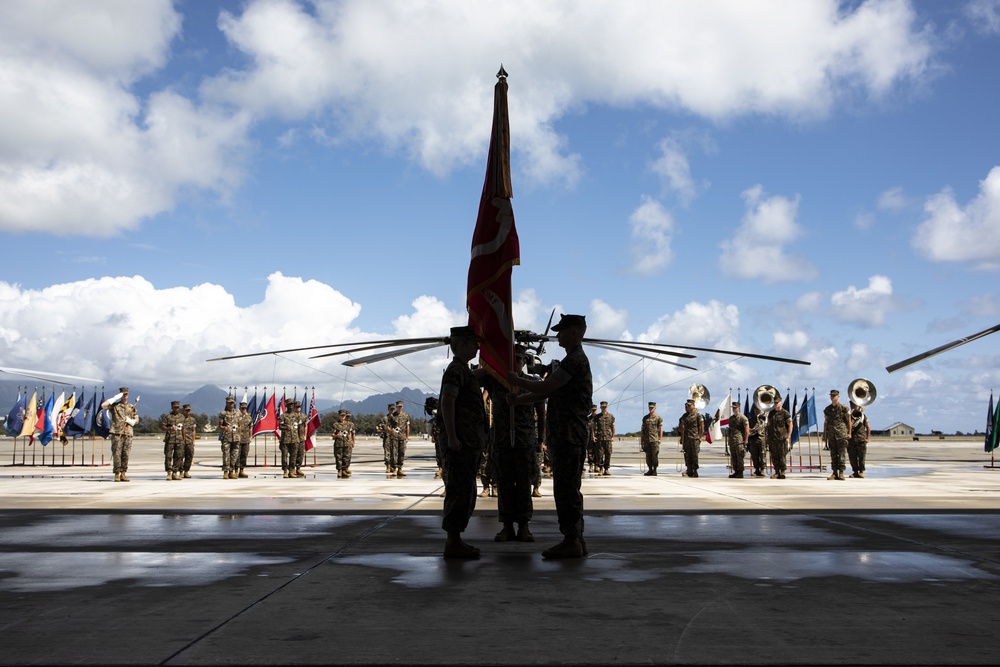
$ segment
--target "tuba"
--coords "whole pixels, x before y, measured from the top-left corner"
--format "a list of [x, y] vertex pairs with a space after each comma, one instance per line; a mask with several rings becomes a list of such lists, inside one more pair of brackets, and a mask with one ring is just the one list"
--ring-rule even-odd
[[690, 397], [694, 402], [696, 409], [701, 410], [708, 406], [710, 399], [710, 392], [703, 384], [693, 384], [689, 389], [689, 393]]
[[848, 389], [849, 400], [853, 404], [862, 407], [869, 405], [875, 401], [877, 394], [875, 385], [869, 381], [863, 378], [858, 378], [851, 382]]
[[775, 406], [776, 401], [780, 398], [780, 394], [775, 387], [768, 385], [761, 385], [754, 391], [753, 401], [759, 413], [766, 413], [772, 410]]

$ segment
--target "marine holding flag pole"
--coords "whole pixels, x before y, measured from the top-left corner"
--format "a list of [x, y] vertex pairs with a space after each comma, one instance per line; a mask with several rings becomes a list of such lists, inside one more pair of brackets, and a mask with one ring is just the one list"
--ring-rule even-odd
[[480, 348], [480, 360], [486, 369], [508, 388], [506, 374], [514, 369], [513, 351], [514, 333], [512, 317], [511, 268], [520, 264], [518, 240], [511, 203], [512, 193], [510, 170], [510, 135], [507, 99], [507, 74], [501, 64], [494, 90], [494, 112], [485, 179], [472, 243], [467, 292], [467, 308], [469, 315], [469, 323], [484, 340]]

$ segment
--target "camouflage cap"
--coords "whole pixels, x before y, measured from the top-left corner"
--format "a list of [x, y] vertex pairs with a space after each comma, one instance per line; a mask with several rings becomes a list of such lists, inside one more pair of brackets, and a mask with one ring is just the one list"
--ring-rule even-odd
[[231, 396], [227, 396], [226, 399], [226, 403], [235, 403], [235, 397]]
[[179, 408], [180, 406], [180, 402], [178, 401], [172, 401], [171, 404], [171, 408], [175, 408], [175, 407]]
[[605, 407], [608, 406], [608, 402], [606, 401], [601, 401], [600, 404], [601, 407]]
[[127, 387], [120, 387], [119, 390], [120, 393], [125, 394], [129, 393], [129, 388]]
[[585, 316], [581, 315], [577, 315], [569, 314], [571, 315], [561, 314], [561, 318], [559, 322], [552, 326], [552, 331], [557, 332], [561, 331], [564, 329], [575, 326], [586, 326]]
[[830, 395], [831, 396], [835, 396], [833, 395], [839, 396], [839, 390], [835, 389], [831, 389], [829, 393]]
[[185, 404], [181, 407], [186, 410], [190, 410], [191, 408], [191, 404]]
[[656, 407], [656, 402], [651, 401], [649, 402], [648, 403], [648, 407]]
[[248, 406], [248, 405], [247, 401], [241, 401], [239, 405], [240, 405], [241, 408], [244, 408]]

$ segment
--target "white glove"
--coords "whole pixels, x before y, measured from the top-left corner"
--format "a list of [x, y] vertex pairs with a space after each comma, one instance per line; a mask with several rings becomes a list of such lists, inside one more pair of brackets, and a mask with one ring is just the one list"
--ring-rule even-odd
[[123, 397], [124, 393], [119, 393], [113, 396], [107, 401], [108, 405], [113, 405], [120, 401]]
[[137, 419], [133, 418], [127, 418], [126, 417], [125, 422], [131, 426], [133, 426], [137, 423]]

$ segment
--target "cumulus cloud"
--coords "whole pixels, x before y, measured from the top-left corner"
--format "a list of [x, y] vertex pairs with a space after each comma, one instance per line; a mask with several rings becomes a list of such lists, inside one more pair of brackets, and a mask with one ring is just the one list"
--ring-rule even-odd
[[858, 288], [851, 284], [846, 290], [833, 293], [830, 300], [833, 310], [834, 317], [841, 321], [850, 322], [867, 327], [875, 327], [884, 325], [887, 314], [899, 308], [898, 301], [893, 294], [892, 282], [887, 276], [875, 275], [870, 277], [867, 287]]
[[631, 243], [631, 253], [634, 258], [629, 270], [641, 275], [653, 275], [668, 267], [673, 258], [671, 244], [675, 225], [673, 217], [659, 202], [647, 196], [643, 196], [641, 205], [629, 216]]
[[[125, 384], [189, 391], [207, 382], [221, 386], [238, 385], [308, 384], [333, 386], [340, 395], [345, 381], [366, 381], [374, 377], [368, 370], [341, 367], [340, 358], [308, 359], [331, 349], [206, 363], [207, 358], [346, 342], [400, 337], [445, 335], [450, 327], [466, 322], [466, 314], [448, 310], [437, 298], [425, 296], [414, 299], [412, 312], [397, 319], [389, 336], [364, 332], [353, 325], [362, 307], [325, 283], [272, 273], [261, 301], [241, 308], [223, 287], [207, 283], [191, 287], [157, 288], [142, 277], [108, 277], [55, 285], [39, 290], [25, 290], [16, 285], [0, 281], [0, 340], [5, 350], [4, 365], [104, 378], [109, 385]], [[414, 375], [435, 382], [448, 360], [444, 351], [408, 356], [402, 364], [382, 364], [377, 375], [396, 387], [414, 384]], [[362, 397], [387, 388], [381, 379], [374, 388], [350, 385], [351, 397]]]
[[[206, 189], [224, 198], [240, 185], [248, 132], [271, 118], [292, 126], [279, 128], [274, 141], [281, 147], [307, 136], [334, 150], [344, 142], [374, 140], [438, 175], [481, 160], [488, 142], [492, 76], [501, 61], [510, 73], [515, 163], [531, 183], [572, 187], [583, 173], [582, 159], [555, 126], [560, 119], [589, 105], [644, 105], [722, 121], [745, 114], [768, 114], [784, 118], [823, 117], [841, 98], [882, 97], [900, 85], [920, 81], [931, 64], [933, 41], [906, 0], [869, 0], [848, 8], [835, 0], [787, 4], [745, 3], [736, 8], [722, 0], [680, 4], [611, 1], [540, 3], [524, 0], [491, 5], [453, 0], [436, 3], [341, 1], [250, 0], [234, 12], [222, 10], [217, 25], [239, 59], [221, 71], [202, 73], [197, 100], [170, 86], [144, 95], [142, 78], [163, 70], [182, 31], [183, 18], [168, 0], [38, 1], [4, 3], [0, 9], [0, 214], [0, 230], [110, 235], [172, 208], [186, 189]], [[690, 197], [690, 174], [682, 154], [667, 151], [663, 167], [671, 185]]]
[[1000, 33], [1000, 0], [971, 0], [966, 6], [966, 13], [970, 20], [970, 22], [975, 29], [988, 33]]
[[766, 196], [762, 186], [757, 185], [742, 192], [747, 209], [740, 226], [731, 238], [725, 240], [719, 245], [723, 252], [719, 260], [720, 269], [726, 274], [734, 277], [758, 279], [768, 284], [811, 279], [816, 276], [816, 269], [803, 258], [792, 256], [786, 253], [784, 246], [801, 235], [801, 229], [796, 220], [799, 198], [790, 199], [779, 195]]
[[980, 182], [979, 194], [963, 208], [955, 199], [954, 193], [948, 188], [926, 200], [924, 210], [928, 217], [918, 226], [912, 242], [917, 251], [932, 261], [968, 262], [981, 269], [997, 270], [1000, 266], [1000, 212], [1000, 166], [992, 168], [986, 178]]
[[735, 8], [728, 2], [669, 3], [605, 2], [539, 4], [524, 0], [488, 6], [458, 1], [423, 4], [404, 2], [317, 2], [309, 8], [291, 0], [260, 0], [248, 3], [240, 14], [223, 12], [219, 24], [230, 43], [249, 58], [249, 67], [224, 71], [204, 84], [205, 95], [264, 115], [296, 120], [330, 114], [336, 121], [336, 131], [346, 137], [376, 137], [407, 152], [424, 167], [439, 174], [477, 158], [487, 143], [489, 129], [480, 120], [490, 112], [491, 74], [502, 60], [518, 93], [510, 98], [511, 117], [519, 119], [513, 147], [525, 155], [533, 179], [572, 185], [579, 176], [579, 157], [569, 152], [553, 125], [558, 118], [587, 104], [644, 105], [679, 110], [718, 120], [752, 112], [797, 118], [825, 114], [843, 93], [882, 96], [902, 82], [919, 79], [928, 66], [932, 44], [907, 1], [873, 0], [848, 9], [835, 1], [775, 5], [748, 3]]
[[601, 299], [591, 300], [589, 316], [587, 321], [588, 327], [587, 336], [591, 338], [622, 339], [627, 332], [628, 312], [624, 309], [616, 309]]
[[682, 145], [676, 138], [666, 138], [660, 142], [659, 147], [660, 155], [653, 163], [651, 167], [653, 172], [660, 176], [667, 188], [674, 193], [683, 204], [689, 204], [708, 184], [696, 182], [692, 176], [688, 157]]
[[5, 4], [0, 17], [0, 185], [0, 229], [105, 236], [136, 226], [140, 220], [171, 208], [181, 187], [205, 188], [226, 195], [241, 181], [236, 159], [245, 143], [246, 114], [225, 113], [198, 105], [174, 92], [160, 91], [144, 101], [131, 91], [137, 80], [166, 64], [171, 41], [179, 34], [181, 19], [167, 0], [140, 3], [108, 1], [89, 3], [47, 1]]
[[884, 211], [891, 211], [893, 212], [901, 210], [908, 205], [908, 201], [902, 187], [896, 187], [889, 189], [881, 193], [878, 198], [877, 205], [878, 209]]

